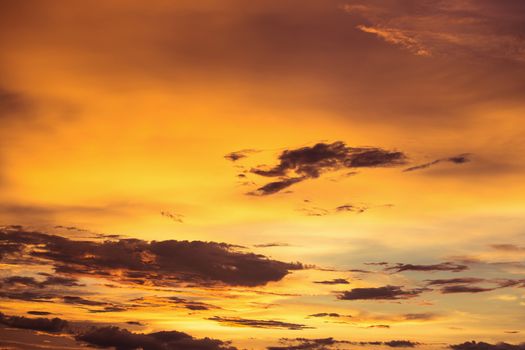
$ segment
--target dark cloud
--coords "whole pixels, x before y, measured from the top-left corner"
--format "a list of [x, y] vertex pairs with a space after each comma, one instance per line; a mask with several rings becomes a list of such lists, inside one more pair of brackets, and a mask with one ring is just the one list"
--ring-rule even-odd
[[325, 216], [340, 213], [350, 212], [359, 214], [364, 212], [371, 208], [368, 206], [362, 205], [348, 204], [344, 204], [333, 208], [327, 209], [319, 207], [314, 206], [304, 207], [297, 210], [304, 212], [308, 216]]
[[81, 286], [76, 278], [67, 277], [59, 276], [48, 276], [44, 281], [39, 281], [33, 277], [19, 276], [11, 276], [0, 280], [0, 286], [22, 286], [39, 288], [43, 288], [51, 286], [59, 286], [68, 287]]
[[167, 300], [171, 303], [172, 303], [183, 306], [185, 308], [194, 311], [217, 309], [218, 307], [213, 305], [197, 301], [176, 297], [168, 297]]
[[27, 314], [39, 316], [44, 316], [51, 315], [52, 313], [44, 311], [36, 311], [30, 310], [32, 311], [28, 311]]
[[403, 340], [391, 340], [393, 341], [384, 342], [384, 345], [391, 347], [404, 347], [402, 348], [410, 347], [414, 347], [419, 344], [411, 341]]
[[267, 347], [267, 350], [328, 350], [332, 348], [332, 346], [343, 343], [349, 343], [344, 341], [339, 341], [332, 338], [308, 339], [303, 338], [289, 339], [283, 338], [285, 339], [280, 339], [284, 346], [273, 346]]
[[335, 210], [337, 212], [354, 212], [361, 213], [365, 212], [368, 208], [364, 206], [358, 206], [350, 204], [346, 204], [336, 207]]
[[[441, 286], [440, 292], [444, 294], [461, 293], [478, 293], [492, 291], [497, 289], [517, 286], [521, 285], [525, 282], [524, 280], [502, 279], [493, 279], [471, 278], [465, 278], [440, 279], [434, 280], [427, 280], [429, 286]], [[493, 284], [491, 287], [482, 287], [477, 285], [481, 283]]]
[[[183, 282], [222, 283], [230, 285], [257, 286], [280, 280], [291, 271], [303, 268], [299, 263], [286, 263], [269, 259], [261, 255], [236, 251], [233, 246], [223, 243], [195, 241], [177, 241], [173, 240], [148, 242], [136, 239], [123, 239], [101, 242], [73, 240], [65, 237], [15, 228], [0, 229], [0, 244], [16, 245], [15, 255], [23, 246], [26, 250], [26, 257], [43, 259], [54, 264], [56, 271], [66, 274], [93, 275], [117, 279], [130, 283], [143, 284], [146, 279], [158, 284]], [[111, 274], [116, 269], [120, 270], [124, 277]]]
[[262, 248], [277, 247], [286, 247], [291, 245], [287, 243], [274, 242], [270, 242], [272, 243], [255, 244], [254, 247]]
[[258, 151], [254, 149], [244, 149], [246, 150], [242, 150], [229, 153], [224, 156], [224, 158], [233, 162], [239, 160], [248, 156], [248, 154], [253, 153]]
[[485, 281], [485, 279], [481, 278], [470, 278], [466, 277], [464, 278], [459, 278], [443, 279], [439, 279], [427, 280], [429, 286], [430, 285], [438, 285], [457, 284], [470, 284], [481, 283]]
[[349, 291], [345, 291], [338, 294], [338, 298], [341, 300], [392, 300], [407, 299], [415, 297], [422, 293], [426, 289], [420, 289], [404, 290], [398, 286], [393, 286], [387, 285], [387, 286], [372, 288], [355, 288]]
[[308, 316], [311, 317], [333, 317], [337, 318], [342, 316], [341, 315], [337, 313], [315, 313], [317, 314], [312, 314]]
[[446, 286], [440, 289], [440, 292], [444, 294], [463, 293], [478, 293], [492, 291], [498, 288], [486, 288], [474, 286], [466, 285], [449, 285], [451, 286]]
[[15, 328], [28, 329], [38, 331], [54, 333], [61, 332], [65, 330], [68, 325], [68, 322], [62, 319], [58, 318], [49, 319], [47, 318], [29, 318], [21, 316], [7, 316], [0, 312], [0, 324]]
[[[49, 319], [47, 318], [31, 318], [16, 316], [8, 316], [0, 313], [0, 323], [9, 327], [25, 329], [42, 332], [55, 333], [63, 333], [71, 335], [78, 341], [86, 343], [92, 346], [104, 348], [112, 347], [119, 350], [134, 350], [132, 349], [154, 350], [237, 350], [229, 342], [208, 338], [195, 338], [185, 333], [176, 331], [162, 331], [151, 333], [134, 333], [127, 330], [114, 326], [92, 326], [86, 329], [85, 324], [79, 323], [74, 323], [58, 318]], [[130, 321], [129, 324], [138, 325], [142, 325], [140, 322]], [[49, 347], [53, 348], [53, 343], [51, 343]]]
[[183, 222], [184, 215], [177, 213], [170, 212], [166, 211], [161, 211], [160, 213], [161, 215], [174, 221], [179, 223], [183, 223], [184, 221]]
[[185, 333], [176, 331], [164, 331], [146, 334], [140, 333], [134, 333], [127, 330], [112, 326], [106, 327], [95, 327], [87, 331], [77, 335], [76, 339], [98, 347], [113, 347], [116, 349], [126, 349], [163, 350], [171, 349], [172, 350], [234, 350], [237, 349], [222, 341], [208, 338], [197, 339]]
[[329, 338], [310, 339], [304, 338], [297, 338], [293, 339], [283, 338], [279, 341], [284, 345], [280, 346], [273, 346], [267, 347], [267, 350], [323, 350], [340, 349], [339, 345], [372, 346], [385, 346], [397, 348], [402, 347], [402, 348], [415, 347], [421, 343], [414, 342], [407, 340], [393, 340], [384, 342], [380, 341], [373, 341], [357, 342], [353, 341], [337, 340], [331, 337]]
[[83, 298], [84, 297], [74, 296], [65, 296], [61, 298], [63, 299], [64, 303], [69, 304], [79, 305], [88, 306], [104, 306], [108, 304], [104, 302], [95, 301]]
[[403, 170], [404, 172], [408, 172], [412, 171], [425, 169], [437, 164], [445, 162], [447, 162], [455, 164], [463, 164], [469, 162], [470, 162], [470, 157], [469, 159], [470, 154], [462, 154], [455, 156], [451, 157], [438, 159], [431, 162], [426, 163], [410, 167]]
[[443, 262], [443, 263], [427, 265], [421, 265], [407, 264], [399, 263], [394, 266], [388, 267], [384, 270], [399, 272], [408, 271], [441, 271], [460, 272], [468, 269], [468, 266], [450, 262]]
[[269, 183], [253, 191], [247, 194], [259, 196], [274, 194], [280, 191], [304, 180], [308, 178], [304, 177], [298, 177], [296, 178], [287, 178], [277, 181]]
[[330, 144], [324, 143], [318, 143], [313, 146], [283, 151], [278, 158], [279, 162], [276, 166], [269, 168], [259, 167], [251, 169], [251, 173], [266, 177], [280, 177], [279, 181], [269, 183], [261, 187], [251, 194], [266, 195], [278, 192], [296, 183], [309, 179], [318, 178], [322, 173], [347, 168], [364, 168], [396, 166], [406, 163], [406, 157], [402, 152], [385, 150], [380, 148], [368, 147], [348, 147], [343, 141], [337, 141]]
[[236, 317], [223, 317], [215, 316], [208, 319], [227, 325], [239, 327], [268, 328], [269, 329], [279, 329], [300, 330], [312, 328], [302, 324], [291, 323], [279, 321], [271, 320], [260, 320], [248, 319]]
[[336, 279], [321, 281], [314, 281], [314, 283], [321, 284], [333, 285], [340, 284], [349, 284], [350, 282], [345, 279], [340, 278], [336, 278]]
[[466, 343], [456, 344], [450, 345], [450, 348], [454, 350], [525, 350], [525, 343], [519, 344], [517, 345], [505, 343], [501, 343], [493, 344], [482, 342], [471, 341]]

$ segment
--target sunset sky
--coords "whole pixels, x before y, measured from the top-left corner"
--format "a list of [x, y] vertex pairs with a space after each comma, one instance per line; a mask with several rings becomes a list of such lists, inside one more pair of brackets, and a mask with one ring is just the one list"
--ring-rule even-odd
[[0, 349], [20, 349], [273, 350], [393, 349], [524, 350], [525, 336], [525, 0], [25, 0], [0, 0]]

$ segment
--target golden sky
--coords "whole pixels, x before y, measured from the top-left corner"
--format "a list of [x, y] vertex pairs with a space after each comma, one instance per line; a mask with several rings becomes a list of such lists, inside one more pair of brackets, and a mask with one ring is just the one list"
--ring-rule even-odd
[[228, 350], [304, 350], [420, 348], [467, 350], [523, 350], [525, 326], [525, 137], [525, 3], [520, 0], [186, 0], [26, 0], [0, 0], [0, 313], [0, 347], [4, 349], [79, 349], [83, 348]]

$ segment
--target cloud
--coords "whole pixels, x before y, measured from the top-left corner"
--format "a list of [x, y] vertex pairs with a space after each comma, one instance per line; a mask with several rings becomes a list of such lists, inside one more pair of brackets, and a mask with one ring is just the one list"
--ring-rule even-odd
[[267, 347], [267, 350], [322, 350], [331, 349], [335, 345], [342, 343], [349, 343], [345, 341], [339, 341], [334, 339], [330, 337], [331, 338], [307, 339], [303, 338], [289, 339], [285, 338], [280, 341], [287, 345], [280, 346], [273, 346]]
[[36, 311], [30, 310], [32, 311], [28, 311], [27, 314], [39, 316], [45, 316], [53, 314], [51, 312], [41, 311]]
[[430, 285], [438, 285], [457, 284], [471, 284], [480, 283], [486, 281], [485, 279], [481, 278], [472, 278], [466, 277], [464, 278], [459, 278], [443, 279], [439, 279], [427, 280], [429, 286]]
[[184, 215], [178, 213], [174, 213], [166, 211], [161, 211], [160, 213], [161, 215], [174, 221], [179, 223], [183, 223], [184, 221], [183, 222]]
[[[15, 228], [2, 228], [0, 232], [0, 244], [16, 247], [15, 251], [8, 254], [15, 254], [23, 248], [27, 250], [24, 256], [28, 259], [41, 259], [53, 263], [56, 271], [63, 274], [84, 275], [96, 275], [129, 283], [144, 284], [145, 280], [162, 285], [169, 285], [183, 282], [202, 283], [221, 283], [229, 285], [250, 286], [263, 285], [272, 281], [279, 281], [291, 271], [304, 268], [300, 263], [286, 263], [270, 259], [262, 255], [236, 251], [233, 246], [223, 243], [195, 241], [147, 241], [136, 239], [122, 239], [102, 242], [73, 240], [65, 237]], [[117, 269], [119, 274], [113, 274]]]
[[413, 36], [409, 32], [393, 28], [386, 28], [378, 26], [374, 27], [372, 26], [358, 25], [357, 28], [363, 32], [373, 34], [386, 41], [386, 42], [402, 46], [418, 56], [431, 56], [431, 53], [429, 49], [423, 45], [423, 43]]
[[176, 297], [168, 297], [167, 300], [171, 303], [181, 305], [185, 308], [194, 311], [217, 309], [218, 307], [213, 305], [202, 302]]
[[33, 110], [34, 106], [34, 101], [26, 95], [20, 92], [13, 91], [5, 88], [0, 87], [0, 118], [4, 123], [6, 118], [12, 118], [30, 114]]
[[349, 291], [346, 291], [339, 293], [338, 298], [341, 300], [392, 300], [407, 299], [415, 297], [422, 293], [425, 289], [421, 289], [403, 290], [400, 286], [395, 286], [387, 285], [387, 286], [371, 288], [355, 288]]
[[[134, 333], [127, 330], [114, 326], [92, 326], [86, 329], [85, 325], [81, 323], [74, 323], [58, 318], [49, 319], [47, 318], [31, 318], [16, 316], [8, 316], [0, 313], [0, 323], [9, 327], [32, 330], [41, 332], [70, 334], [78, 341], [86, 343], [92, 346], [107, 348], [112, 347], [116, 349], [173, 350], [237, 350], [230, 343], [215, 339], [207, 338], [195, 338], [185, 333], [176, 331], [162, 331], [150, 333]], [[130, 324], [137, 325], [143, 325], [139, 322], [131, 321]], [[54, 343], [47, 344], [52, 348]], [[52, 341], [53, 337], [48, 339]]]
[[447, 0], [439, 1], [405, 1], [401, 0], [387, 1], [369, 1], [355, 0], [342, 7], [347, 13], [357, 16], [361, 24], [357, 25], [357, 30], [374, 35], [388, 43], [402, 48], [418, 56], [425, 56], [464, 55], [482, 57], [503, 58], [522, 62], [525, 61], [525, 44], [522, 37], [524, 33], [518, 13], [525, 10], [525, 6], [519, 2], [499, 2], [468, 0], [460, 1]]
[[407, 264], [399, 263], [394, 266], [388, 267], [384, 270], [391, 271], [399, 272], [408, 271], [441, 271], [460, 272], [468, 269], [468, 266], [454, 263], [450, 262], [443, 262], [443, 263], [427, 265], [423, 265]]
[[495, 244], [491, 245], [491, 247], [496, 250], [507, 252], [525, 252], [525, 247], [512, 244]]
[[463, 164], [469, 162], [470, 162], [470, 158], [468, 158], [469, 154], [463, 154], [459, 155], [447, 158], [443, 158], [435, 160], [431, 162], [426, 163], [410, 167], [403, 170], [403, 172], [408, 172], [425, 169], [437, 164], [445, 162], [447, 162], [455, 164]]
[[317, 217], [330, 215], [340, 213], [348, 213], [348, 212], [360, 214], [365, 212], [371, 207], [363, 205], [347, 204], [343, 204], [336, 207], [332, 209], [327, 209], [319, 207], [314, 206], [304, 207], [297, 210], [303, 212], [307, 216], [317, 216]]
[[135, 349], [162, 350], [166, 349], [177, 350], [235, 350], [236, 348], [229, 345], [229, 343], [214, 339], [208, 338], [197, 339], [185, 333], [176, 331], [163, 331], [145, 334], [143, 333], [135, 333], [114, 326], [96, 327], [75, 336], [77, 340], [99, 347], [113, 347], [117, 349]]
[[8, 316], [0, 312], [0, 324], [15, 328], [28, 329], [32, 330], [45, 332], [56, 333], [64, 331], [68, 325], [68, 322], [62, 319], [58, 318], [49, 319], [47, 318], [29, 318], [21, 316]]
[[[463, 293], [476, 293], [487, 292], [502, 288], [512, 287], [514, 286], [523, 285], [524, 280], [503, 279], [494, 279], [472, 278], [466, 277], [464, 278], [441, 279], [431, 280], [427, 280], [429, 286], [441, 286], [440, 292], [444, 294]], [[485, 283], [492, 284], [492, 287], [481, 287], [476, 284]]]
[[411, 341], [403, 340], [391, 340], [393, 341], [384, 342], [384, 345], [391, 347], [404, 347], [402, 348], [409, 347], [414, 347], [419, 344]]
[[254, 191], [248, 193], [249, 195], [262, 196], [267, 195], [274, 194], [283, 190], [284, 189], [289, 187], [306, 179], [306, 177], [300, 177], [296, 178], [290, 178], [277, 181], [269, 183], [259, 188]]
[[321, 284], [333, 285], [340, 284], [349, 284], [350, 282], [345, 279], [340, 278], [336, 278], [336, 279], [321, 281], [314, 281], [314, 283]]
[[486, 292], [491, 291], [497, 289], [495, 288], [486, 288], [474, 286], [464, 285], [449, 285], [451, 286], [446, 286], [440, 289], [441, 293], [445, 294], [460, 293], [475, 293]]
[[284, 346], [273, 346], [267, 347], [267, 350], [321, 350], [340, 349], [339, 345], [372, 346], [385, 346], [398, 348], [399, 347], [414, 347], [420, 344], [419, 343], [406, 340], [393, 340], [384, 342], [382, 341], [367, 341], [361, 342], [341, 340], [337, 340], [331, 337], [327, 338], [312, 339], [302, 338], [294, 338], [296, 339], [282, 338], [280, 341]]
[[341, 317], [341, 315], [337, 313], [315, 313], [317, 314], [312, 314], [308, 316], [311, 317], [337, 317], [335, 318]]
[[273, 167], [267, 168], [261, 166], [251, 169], [251, 173], [266, 177], [280, 177], [279, 181], [271, 182], [250, 193], [256, 195], [266, 195], [276, 193], [292, 185], [305, 180], [318, 178], [322, 174], [329, 171], [334, 171], [347, 168], [367, 168], [397, 166], [405, 163], [406, 157], [402, 152], [385, 150], [381, 148], [371, 147], [350, 147], [340, 140], [332, 143], [318, 143], [310, 147], [305, 147], [283, 151], [278, 158], [279, 163]]
[[459, 344], [450, 345], [450, 348], [454, 350], [525, 350], [525, 343], [519, 344], [520, 345], [515, 345], [507, 343], [501, 343], [493, 344], [482, 342], [471, 341]]
[[227, 325], [238, 327], [247, 327], [258, 328], [277, 329], [300, 330], [312, 328], [302, 324], [299, 324], [286, 322], [271, 320], [260, 320], [248, 319], [236, 317], [223, 317], [215, 316], [208, 319]]
[[251, 153], [259, 152], [257, 150], [253, 149], [245, 149], [243, 150], [237, 151], [229, 153], [224, 156], [224, 158], [233, 162], [235, 162], [243, 158], [245, 158]]
[[256, 244], [252, 246], [259, 248], [280, 247], [287, 247], [291, 245], [287, 243], [273, 242], [272, 242], [270, 243]]
[[81, 286], [75, 278], [59, 276], [48, 276], [44, 281], [39, 281], [32, 277], [20, 276], [11, 276], [0, 280], [0, 286], [22, 286], [40, 288], [44, 288], [50, 286], [61, 286], [66, 287]]

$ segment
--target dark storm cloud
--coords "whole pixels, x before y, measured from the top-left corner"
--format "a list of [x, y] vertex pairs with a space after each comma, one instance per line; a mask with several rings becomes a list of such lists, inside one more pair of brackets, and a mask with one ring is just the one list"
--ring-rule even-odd
[[450, 345], [450, 348], [454, 350], [525, 350], [525, 343], [520, 344], [516, 345], [507, 343], [499, 343], [493, 344], [482, 342], [471, 341], [466, 343], [456, 344]]
[[420, 294], [426, 290], [424, 289], [418, 289], [404, 290], [398, 286], [393, 286], [387, 285], [387, 286], [371, 288], [355, 288], [349, 291], [344, 291], [338, 294], [338, 299], [343, 300], [394, 300], [407, 299], [411, 298], [416, 297]]
[[9, 327], [33, 330], [54, 333], [61, 332], [65, 330], [68, 325], [68, 322], [59, 318], [47, 319], [49, 318], [29, 318], [21, 316], [7, 316], [0, 312], [0, 323]]
[[[123, 239], [102, 242], [74, 240], [60, 236], [15, 228], [2, 228], [0, 232], [0, 244], [17, 245], [26, 249], [26, 257], [42, 259], [50, 262], [55, 266], [55, 270], [64, 274], [93, 275], [119, 279], [125, 282], [142, 284], [147, 280], [160, 284], [182, 282], [205, 283], [222, 283], [230, 285], [255, 286], [280, 280], [291, 271], [303, 268], [299, 263], [286, 263], [269, 259], [262, 255], [236, 251], [233, 246], [223, 243], [195, 241], [177, 241], [173, 240], [149, 242], [137, 239]], [[116, 269], [122, 270], [124, 277], [117, 277], [111, 274]]]
[[259, 167], [251, 169], [251, 173], [266, 177], [280, 177], [279, 181], [269, 183], [261, 187], [251, 194], [266, 195], [278, 192], [296, 183], [309, 179], [317, 178], [323, 173], [330, 171], [334, 171], [346, 168], [366, 168], [396, 166], [406, 163], [406, 157], [402, 152], [385, 150], [380, 148], [370, 147], [350, 147], [340, 140], [332, 143], [318, 143], [313, 146], [283, 151], [278, 157], [279, 163], [273, 167], [269, 168]]
[[447, 162], [455, 164], [463, 164], [469, 162], [470, 162], [469, 154], [462, 154], [460, 155], [459, 155], [447, 158], [443, 158], [435, 160], [431, 162], [426, 163], [410, 167], [403, 170], [403, 172], [408, 172], [412, 171], [425, 169], [437, 164], [445, 162]]
[[336, 279], [321, 281], [314, 281], [314, 283], [321, 284], [333, 285], [340, 284], [349, 284], [350, 282], [345, 279], [340, 278], [336, 278]]
[[286, 322], [271, 320], [260, 320], [248, 319], [236, 317], [223, 317], [215, 316], [208, 319], [227, 325], [241, 327], [263, 328], [272, 329], [277, 329], [300, 330], [312, 328], [302, 324], [299, 324]]
[[399, 272], [408, 271], [441, 271], [460, 272], [468, 269], [468, 266], [454, 263], [450, 262], [443, 262], [443, 263], [427, 265], [423, 265], [407, 264], [399, 263], [394, 266], [388, 267], [384, 270], [391, 271]]

